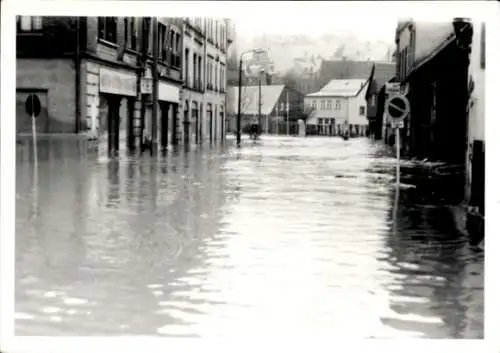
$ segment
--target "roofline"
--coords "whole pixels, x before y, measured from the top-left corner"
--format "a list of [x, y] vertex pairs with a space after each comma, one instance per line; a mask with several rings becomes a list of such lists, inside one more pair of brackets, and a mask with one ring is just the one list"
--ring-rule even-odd
[[365, 95], [365, 99], [367, 99], [369, 94], [369, 92], [371, 88], [374, 76], [375, 68], [375, 62], [372, 66], [371, 72], [368, 80], [369, 80], [368, 86]]
[[431, 60], [439, 53], [455, 40], [456, 40], [456, 36], [454, 32], [453, 32], [445, 39], [435, 48], [426, 56], [417, 63], [414, 66], [409, 72], [405, 81], [406, 82], [411, 75]]
[[[356, 92], [355, 94], [351, 95], [341, 95], [341, 96], [333, 94], [329, 95], [325, 95], [325, 96], [338, 97], [346, 98], [347, 97], [357, 97], [365, 86], [370, 82], [369, 77], [363, 84]], [[322, 97], [320, 96], [312, 96], [315, 94], [320, 92], [322, 91], [317, 91], [319, 92], [312, 93], [305, 96], [304, 98], [309, 97], [313, 98], [318, 97]], [[359, 80], [361, 80], [360, 78]]]

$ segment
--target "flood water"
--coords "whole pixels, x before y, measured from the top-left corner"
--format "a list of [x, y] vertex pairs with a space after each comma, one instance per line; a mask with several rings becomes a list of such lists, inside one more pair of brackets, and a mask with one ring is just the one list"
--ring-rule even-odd
[[76, 142], [63, 142], [49, 148], [41, 146], [37, 174], [28, 160], [29, 146], [18, 146], [16, 201], [16, 335], [150, 335], [200, 337], [233, 336], [327, 335], [331, 337], [376, 338], [483, 338], [484, 255], [458, 230], [455, 218], [446, 203], [425, 203], [425, 190], [404, 188], [396, 195], [394, 184], [395, 162], [382, 144], [365, 139], [313, 138], [266, 138], [237, 150], [231, 145], [169, 154], [165, 157], [121, 157], [111, 160], [76, 147]]

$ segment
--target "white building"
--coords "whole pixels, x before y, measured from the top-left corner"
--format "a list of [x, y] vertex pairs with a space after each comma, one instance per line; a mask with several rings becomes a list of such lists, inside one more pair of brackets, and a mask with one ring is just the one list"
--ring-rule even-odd
[[349, 125], [351, 134], [365, 136], [368, 125], [365, 96], [369, 79], [364, 79], [332, 80], [318, 92], [310, 94], [305, 97], [304, 105], [312, 110], [311, 116], [306, 123], [309, 125], [317, 125], [320, 134], [327, 133], [330, 125], [333, 125], [336, 132], [340, 130], [342, 126]]
[[182, 101], [184, 134], [183, 139], [192, 143], [200, 143], [204, 141], [221, 141], [224, 137], [226, 94], [226, 66], [229, 46], [232, 42], [233, 35], [231, 22], [225, 19], [196, 17], [198, 18], [186, 18], [184, 22], [184, 34], [183, 38], [184, 52], [184, 83]]

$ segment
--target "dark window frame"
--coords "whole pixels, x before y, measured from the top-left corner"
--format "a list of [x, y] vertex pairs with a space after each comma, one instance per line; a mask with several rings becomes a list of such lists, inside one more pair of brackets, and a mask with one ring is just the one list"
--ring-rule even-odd
[[98, 17], [98, 40], [104, 41], [110, 43], [117, 44], [118, 40], [118, 17]]

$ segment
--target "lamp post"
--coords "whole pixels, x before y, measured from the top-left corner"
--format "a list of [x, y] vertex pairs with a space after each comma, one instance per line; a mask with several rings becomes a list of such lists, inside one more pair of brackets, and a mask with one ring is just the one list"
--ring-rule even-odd
[[243, 56], [250, 53], [257, 54], [259, 54], [265, 52], [265, 50], [258, 48], [254, 49], [243, 52], [240, 56], [239, 65], [239, 70], [238, 93], [238, 103], [237, 126], [237, 148], [241, 147], [241, 105], [242, 77], [243, 73], [242, 69], [243, 63]]

